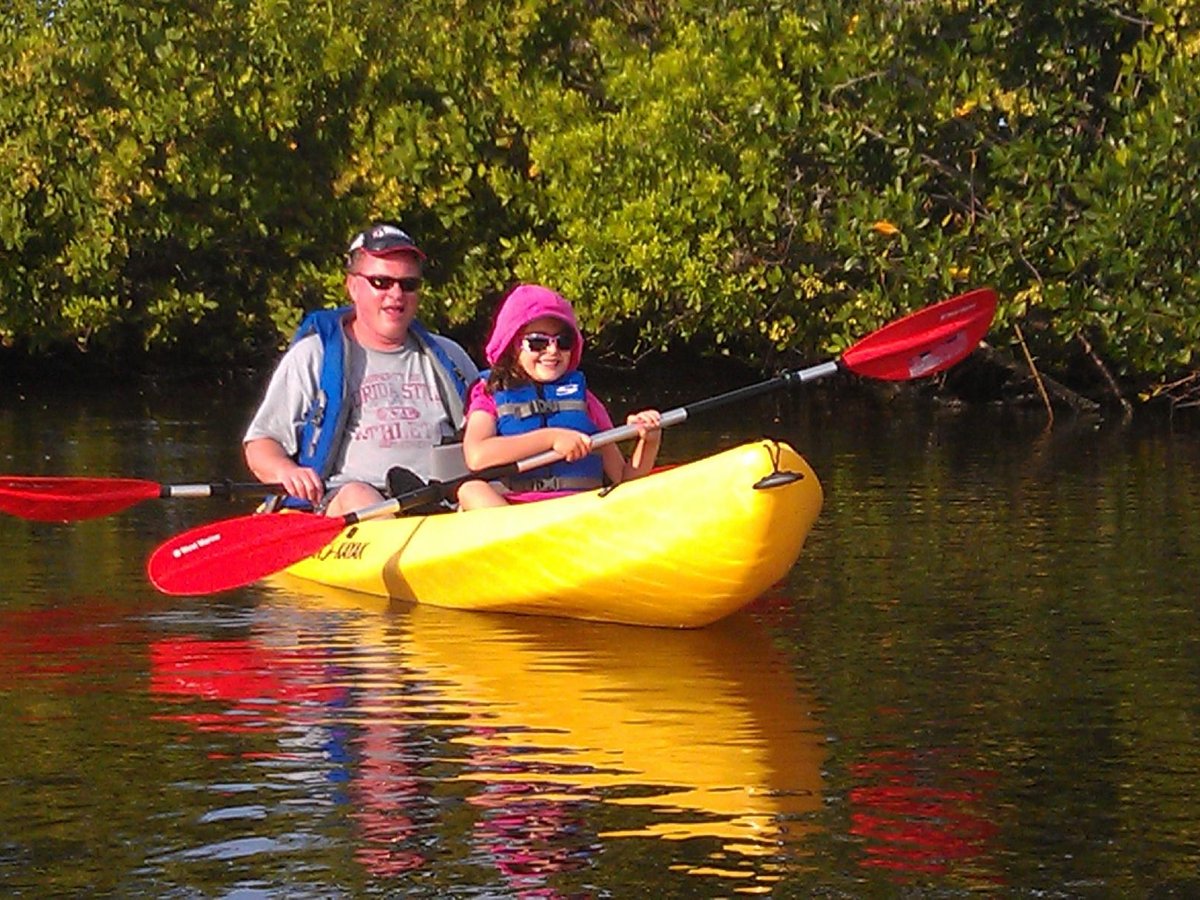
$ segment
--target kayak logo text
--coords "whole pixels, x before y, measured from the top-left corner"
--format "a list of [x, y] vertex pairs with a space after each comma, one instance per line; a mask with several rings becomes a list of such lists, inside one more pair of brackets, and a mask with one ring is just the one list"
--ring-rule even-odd
[[336, 544], [330, 544], [317, 553], [314, 558], [318, 560], [334, 559], [341, 560], [361, 560], [369, 542], [357, 541], [343, 541]]

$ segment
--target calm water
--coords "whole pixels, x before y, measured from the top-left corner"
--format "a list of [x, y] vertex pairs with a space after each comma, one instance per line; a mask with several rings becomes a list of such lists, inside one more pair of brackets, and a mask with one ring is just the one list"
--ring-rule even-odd
[[[1041, 426], [996, 412], [953, 412], [808, 392], [685, 424], [666, 435], [664, 458], [677, 462], [764, 433], [789, 439], [812, 463], [826, 487], [826, 507], [791, 577], [744, 613], [703, 631], [674, 632], [399, 606], [279, 580], [211, 598], [162, 598], [142, 578], [143, 559], [168, 534], [246, 508], [217, 501], [151, 501], [103, 520], [57, 526], [0, 518], [0, 893], [19, 896], [290, 897], [415, 896], [534, 897], [904, 895], [1193, 896], [1200, 892], [1200, 607], [1196, 585], [1200, 544], [1200, 434], [1141, 427]], [[0, 472], [138, 476], [176, 482], [242, 475], [236, 438], [254, 399], [229, 389], [36, 397], [0, 392]]]

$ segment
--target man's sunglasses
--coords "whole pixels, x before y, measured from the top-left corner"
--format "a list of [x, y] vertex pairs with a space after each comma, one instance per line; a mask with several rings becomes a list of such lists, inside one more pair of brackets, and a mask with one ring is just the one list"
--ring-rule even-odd
[[352, 274], [364, 279], [375, 289], [382, 292], [386, 292], [394, 286], [398, 286], [402, 292], [409, 293], [417, 291], [421, 286], [423, 280], [420, 276], [399, 277], [401, 278], [379, 275], [369, 275], [352, 271]]
[[525, 351], [539, 353], [545, 351], [551, 343], [563, 351], [569, 351], [574, 347], [575, 341], [574, 334], [569, 330], [556, 335], [539, 333], [529, 333], [522, 337], [521, 346]]

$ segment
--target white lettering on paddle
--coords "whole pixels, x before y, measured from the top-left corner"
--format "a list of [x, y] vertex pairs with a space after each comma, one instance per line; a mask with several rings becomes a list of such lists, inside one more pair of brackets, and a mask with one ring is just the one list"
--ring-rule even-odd
[[947, 360], [956, 358], [964, 350], [966, 339], [966, 333], [961, 330], [954, 332], [946, 338], [942, 340], [940, 344], [912, 357], [909, 362], [909, 378], [918, 378], [941, 367]]
[[196, 541], [175, 549], [172, 554], [173, 558], [178, 559], [190, 553], [221, 540], [222, 535], [218, 532], [204, 537], [198, 538]]

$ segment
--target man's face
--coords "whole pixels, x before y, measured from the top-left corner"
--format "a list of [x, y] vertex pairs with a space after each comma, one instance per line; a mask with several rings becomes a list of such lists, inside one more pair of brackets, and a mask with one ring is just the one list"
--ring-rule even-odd
[[418, 257], [409, 251], [384, 256], [375, 256], [365, 253], [359, 253], [346, 277], [346, 289], [357, 313], [351, 330], [359, 343], [372, 349], [391, 350], [402, 347], [406, 339], [409, 325], [415, 317], [419, 301], [419, 288], [422, 270]]

